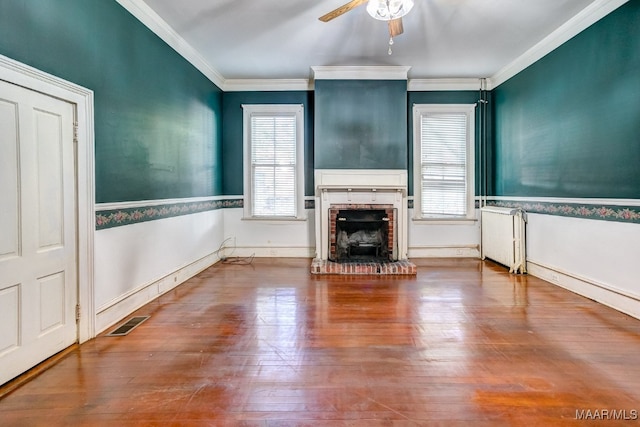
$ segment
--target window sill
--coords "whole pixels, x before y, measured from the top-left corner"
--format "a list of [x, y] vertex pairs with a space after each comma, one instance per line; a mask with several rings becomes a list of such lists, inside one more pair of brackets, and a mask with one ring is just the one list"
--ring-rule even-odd
[[427, 218], [421, 217], [423, 218], [412, 218], [413, 222], [417, 225], [475, 225], [479, 220], [475, 218]]
[[271, 222], [278, 223], [291, 222], [302, 222], [307, 221], [307, 217], [257, 217], [245, 216], [241, 219], [244, 221], [248, 221]]

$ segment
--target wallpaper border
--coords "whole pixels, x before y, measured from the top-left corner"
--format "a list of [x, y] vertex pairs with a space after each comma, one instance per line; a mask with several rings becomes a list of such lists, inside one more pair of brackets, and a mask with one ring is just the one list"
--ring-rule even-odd
[[523, 209], [526, 213], [533, 213], [587, 219], [598, 220], [632, 223], [640, 224], [640, 206], [611, 204], [594, 202], [592, 203], [586, 201], [578, 202], [574, 202], [531, 200], [488, 200], [486, 205], [491, 206]]
[[162, 203], [162, 204], [153, 203], [148, 205], [143, 205], [100, 210], [96, 206], [96, 230], [101, 230], [121, 226], [167, 218], [209, 211], [217, 209], [243, 207], [243, 199], [219, 199], [217, 200], [207, 200], [183, 202]]
[[[226, 198], [222, 198], [186, 201], [160, 201], [130, 202], [96, 205], [95, 226], [96, 230], [100, 230], [150, 221], [228, 208], [244, 208], [244, 199], [237, 196], [227, 196]], [[305, 199], [305, 209], [314, 209], [315, 204], [313, 199]]]
[[[235, 208], [244, 208], [244, 199], [232, 196], [213, 200], [201, 200], [181, 202], [177, 201], [158, 202], [160, 201], [137, 202], [128, 206], [124, 202], [120, 208], [113, 205], [96, 206], [95, 223], [96, 230], [100, 230], [143, 222], [169, 218], [220, 209]], [[528, 213], [542, 214], [587, 219], [640, 224], [640, 205], [604, 203], [600, 200], [591, 202], [585, 200], [579, 201], [554, 201], [530, 199], [524, 200], [515, 198], [508, 200], [499, 200], [491, 199], [487, 200], [486, 205], [500, 207], [519, 208]], [[305, 198], [305, 209], [315, 209], [315, 200], [311, 198]], [[409, 197], [408, 208], [413, 209], [413, 200]], [[480, 207], [480, 200], [475, 200], [476, 209]]]

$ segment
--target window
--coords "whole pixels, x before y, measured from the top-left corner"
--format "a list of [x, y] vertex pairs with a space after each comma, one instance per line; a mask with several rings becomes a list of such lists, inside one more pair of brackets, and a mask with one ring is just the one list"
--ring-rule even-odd
[[303, 154], [304, 125], [302, 105], [243, 105], [244, 184], [244, 218], [269, 219], [299, 219], [304, 211]]
[[418, 219], [474, 219], [474, 138], [475, 104], [418, 104], [413, 107], [414, 134], [414, 217]]

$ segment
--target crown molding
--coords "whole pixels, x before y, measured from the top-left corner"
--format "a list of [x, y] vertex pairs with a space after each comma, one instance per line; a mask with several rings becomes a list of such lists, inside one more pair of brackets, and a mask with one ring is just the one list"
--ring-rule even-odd
[[304, 91], [313, 90], [313, 84], [307, 79], [226, 79], [223, 90], [226, 92], [239, 91]]
[[313, 75], [315, 80], [407, 80], [408, 72], [411, 66], [312, 66]]
[[[314, 90], [314, 86], [313, 82], [305, 79], [226, 79], [224, 87], [224, 92], [259, 91], [310, 91]], [[412, 79], [408, 80], [407, 91], [451, 91], [480, 90], [481, 79], [477, 78], [454, 78], [452, 79]], [[388, 80], [389, 78], [380, 77], [382, 74], [376, 74], [376, 79], [384, 80]], [[372, 69], [376, 67], [368, 67]]]
[[224, 91], [225, 78], [215, 69], [187, 42], [153, 10], [142, 0], [116, 0], [119, 4], [165, 42], [179, 54], [183, 57], [202, 73], [212, 82]]
[[477, 78], [451, 78], [449, 79], [410, 79], [408, 82], [408, 91], [450, 91], [479, 90], [481, 85], [481, 79]]
[[629, 1], [630, 0], [596, 0], [579, 13], [535, 45], [514, 61], [503, 68], [488, 80], [488, 89], [490, 90], [495, 88], [531, 65], [595, 23]]
[[[278, 91], [313, 90], [313, 80], [334, 80], [338, 79], [351, 80], [408, 80], [408, 91], [478, 90], [480, 85], [480, 79], [471, 78], [451, 79], [408, 79], [409, 66], [312, 66], [313, 79], [226, 79], [214, 68], [186, 41], [142, 0], [116, 0], [119, 4], [182, 56], [223, 91]], [[575, 16], [512, 62], [487, 79], [486, 89], [491, 90], [505, 82], [630, 0], [596, 0]]]

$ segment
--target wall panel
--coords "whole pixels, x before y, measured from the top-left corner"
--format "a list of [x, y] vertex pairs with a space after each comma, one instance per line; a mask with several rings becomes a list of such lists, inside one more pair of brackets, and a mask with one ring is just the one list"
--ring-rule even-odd
[[315, 119], [315, 141], [314, 164], [316, 169], [406, 169], [408, 164], [407, 151], [407, 82], [403, 80], [316, 80], [315, 87], [316, 114]]
[[206, 196], [221, 194], [220, 143], [221, 91], [195, 68], [123, 8], [115, 1], [89, 0], [3, 0], [0, 4], [0, 53], [11, 58], [90, 89], [95, 92], [95, 138], [96, 202], [111, 202]]
[[640, 1], [630, 1], [531, 66], [494, 90], [495, 108], [495, 195], [507, 196], [640, 199], [640, 81]]

